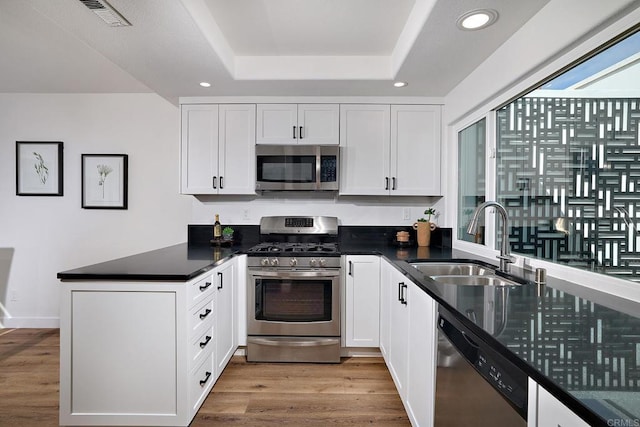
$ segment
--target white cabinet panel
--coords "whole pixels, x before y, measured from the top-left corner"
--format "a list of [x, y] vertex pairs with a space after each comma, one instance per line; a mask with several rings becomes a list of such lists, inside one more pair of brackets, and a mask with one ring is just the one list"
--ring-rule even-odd
[[257, 123], [256, 128], [257, 132], [256, 143], [261, 144], [288, 145], [302, 144], [329, 145], [339, 145], [339, 104], [257, 104]]
[[340, 195], [388, 195], [390, 189], [389, 166], [390, 140], [390, 105], [352, 105], [340, 105], [340, 144], [341, 148], [340, 179]]
[[257, 132], [256, 141], [257, 144], [297, 144], [298, 140], [298, 131], [297, 104], [257, 104], [257, 123], [256, 128]]
[[135, 292], [77, 291], [72, 294], [72, 310], [73, 328], [71, 332], [71, 350], [73, 357], [70, 374], [70, 409], [72, 413], [85, 415], [118, 414], [134, 414], [177, 415], [176, 377], [176, 294], [171, 292]]
[[441, 173], [440, 140], [441, 126], [440, 107], [428, 105], [391, 105], [391, 160], [390, 173], [392, 181], [391, 195], [410, 196], [432, 196], [441, 194]]
[[380, 280], [380, 258], [376, 256], [346, 256], [345, 287], [345, 346], [350, 347], [379, 347], [379, 326]]
[[182, 118], [181, 141], [181, 193], [186, 194], [255, 194], [255, 122], [256, 106], [252, 104], [206, 105], [181, 105]]
[[215, 332], [216, 342], [216, 377], [219, 376], [237, 348], [237, 315], [236, 317], [237, 303], [236, 290], [237, 286], [245, 284], [238, 284], [235, 278], [236, 266], [234, 259], [222, 265], [216, 269], [215, 276], [217, 281], [216, 288], [215, 304], [216, 310], [216, 328]]
[[339, 104], [299, 104], [298, 111], [299, 138], [298, 143], [312, 145], [339, 145]]
[[255, 112], [256, 106], [251, 104], [219, 105], [219, 185], [218, 194], [233, 194], [237, 195], [248, 194], [255, 194], [256, 169], [255, 164]]
[[341, 105], [340, 129], [341, 161], [341, 172], [340, 195], [351, 195], [433, 196], [441, 194], [440, 181], [441, 110], [440, 106], [424, 105]]
[[181, 192], [187, 194], [215, 194], [213, 179], [218, 176], [218, 105], [183, 105], [181, 109], [182, 118], [181, 123]]

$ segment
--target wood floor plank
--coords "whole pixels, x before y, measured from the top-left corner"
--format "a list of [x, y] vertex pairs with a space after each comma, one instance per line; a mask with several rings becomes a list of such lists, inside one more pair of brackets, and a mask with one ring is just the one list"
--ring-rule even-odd
[[[335, 427], [374, 425], [388, 427], [406, 427], [410, 424], [387, 368], [381, 358], [345, 358], [338, 364], [247, 363], [244, 358], [235, 356], [223, 373], [192, 423], [192, 427], [211, 426], [254, 426], [258, 427], [283, 426]], [[0, 426], [45, 427], [58, 426], [59, 384], [59, 329], [16, 329], [12, 330], [0, 330]]]

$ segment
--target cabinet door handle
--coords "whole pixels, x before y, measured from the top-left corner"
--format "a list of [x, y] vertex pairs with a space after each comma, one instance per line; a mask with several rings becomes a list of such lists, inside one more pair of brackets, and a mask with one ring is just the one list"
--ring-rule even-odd
[[303, 126], [300, 126], [299, 129], [299, 139], [303, 139]]
[[206, 282], [205, 285], [201, 286], [199, 286], [200, 291], [203, 292], [209, 287], [212, 285], [212, 282]]
[[296, 139], [296, 126], [293, 126], [293, 139]]
[[201, 348], [205, 348], [212, 338], [211, 336], [206, 336], [206, 339], [202, 342], [199, 343], [199, 345]]
[[389, 177], [385, 177], [385, 190], [389, 190]]
[[398, 301], [402, 302], [402, 285], [404, 284], [403, 282], [399, 282], [398, 285]]
[[348, 264], [348, 274], [349, 276], [353, 276], [353, 266], [352, 261], [349, 261]]
[[204, 313], [199, 314], [200, 319], [202, 320], [206, 318], [212, 311], [211, 309], [206, 309]]
[[402, 296], [401, 303], [405, 305], [407, 305], [406, 295], [405, 291], [407, 288], [407, 286], [403, 281], [401, 285], [402, 292]]
[[222, 189], [223, 189], [223, 176], [220, 176], [219, 181], [219, 188]]
[[396, 190], [396, 177], [393, 177], [392, 180], [392, 190]]
[[209, 372], [207, 371], [204, 379], [199, 381], [200, 386], [204, 386], [208, 381], [211, 376], [211, 372]]
[[219, 272], [218, 273], [217, 272], [219, 279], [219, 284], [217, 288], [219, 290], [221, 290], [223, 287], [223, 273]]
[[213, 188], [216, 189], [217, 189], [217, 176], [214, 176], [212, 180], [213, 182]]

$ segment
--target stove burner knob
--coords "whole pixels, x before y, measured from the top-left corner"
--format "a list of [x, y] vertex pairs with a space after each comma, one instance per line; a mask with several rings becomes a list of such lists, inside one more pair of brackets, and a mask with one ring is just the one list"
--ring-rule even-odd
[[326, 260], [323, 258], [322, 257], [319, 261], [320, 268], [321, 267], [325, 267], [326, 265]]
[[269, 260], [268, 258], [265, 258], [260, 261], [261, 266], [268, 266], [270, 265]]
[[310, 266], [312, 267], [316, 267], [317, 265], [317, 260], [314, 258], [312, 258], [309, 262]]
[[278, 258], [272, 258], [270, 262], [271, 266], [277, 266], [279, 265], [279, 261]]
[[294, 267], [298, 264], [298, 260], [296, 258], [292, 258], [289, 263], [291, 267]]

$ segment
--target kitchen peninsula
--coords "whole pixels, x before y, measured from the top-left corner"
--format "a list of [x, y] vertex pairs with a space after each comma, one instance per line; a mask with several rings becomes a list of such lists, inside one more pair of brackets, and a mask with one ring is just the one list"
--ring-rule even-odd
[[[134, 256], [59, 273], [63, 289], [61, 315], [61, 423], [71, 425], [128, 424], [187, 425], [238, 345], [242, 345], [244, 298], [239, 290], [244, 289], [244, 244], [219, 250], [182, 244]], [[357, 228], [341, 227], [341, 251], [343, 255], [369, 255], [378, 256], [441, 305], [458, 314], [459, 320], [479, 333], [529, 375], [529, 426], [541, 410], [532, 399], [532, 389], [538, 397], [536, 385], [590, 425], [608, 425], [640, 419], [640, 370], [634, 359], [640, 345], [640, 319], [630, 314], [639, 312], [637, 304], [552, 278], [541, 289], [532, 282], [509, 290], [508, 317], [503, 333], [496, 337], [480, 322], [476, 325], [463, 314], [470, 304], [483, 309], [484, 291], [478, 286], [441, 286], [412, 267], [407, 261], [423, 258], [427, 261], [440, 260], [480, 259], [472, 254], [446, 248], [396, 248], [384, 241], [368, 242]], [[515, 269], [515, 273], [531, 280], [530, 273]], [[231, 289], [230, 298], [217, 292]], [[227, 335], [217, 343], [217, 334]]]

